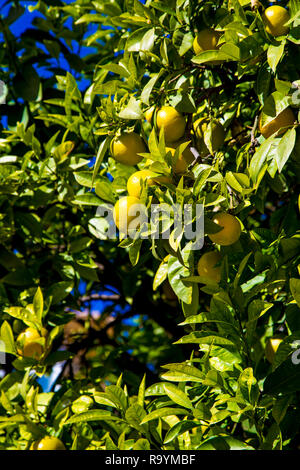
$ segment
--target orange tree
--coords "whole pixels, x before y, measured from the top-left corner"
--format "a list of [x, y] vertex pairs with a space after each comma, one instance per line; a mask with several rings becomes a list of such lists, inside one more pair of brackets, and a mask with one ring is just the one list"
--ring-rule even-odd
[[[299, 445], [300, 338], [299, 219], [299, 179], [300, 175], [299, 126], [300, 81], [299, 76], [299, 0], [282, 1], [280, 6], [248, 0], [213, 1], [179, 0], [161, 1], [117, 0], [60, 2], [40, 1], [26, 12], [34, 21], [18, 35], [12, 26], [23, 18], [24, 8], [17, 1], [5, 3], [0, 22], [1, 61], [0, 220], [0, 334], [1, 344], [0, 449], [183, 449], [296, 449]], [[169, 218], [162, 213], [157, 219], [156, 238], [148, 218], [138, 225], [136, 235], [127, 236], [125, 222], [134, 220], [128, 209], [137, 201], [149, 211], [158, 203], [169, 210]], [[174, 207], [189, 208], [190, 225], [204, 217], [204, 229], [197, 227], [198, 248], [176, 224]], [[41, 386], [58, 362], [61, 371], [46, 389]], [[112, 234], [105, 210], [112, 215], [121, 231], [118, 236]], [[96, 314], [96, 301], [101, 302], [101, 315]]]

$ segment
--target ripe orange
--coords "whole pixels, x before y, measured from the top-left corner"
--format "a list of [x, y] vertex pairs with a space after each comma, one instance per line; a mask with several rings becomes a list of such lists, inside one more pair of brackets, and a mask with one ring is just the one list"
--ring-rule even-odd
[[221, 279], [221, 267], [217, 266], [221, 260], [221, 255], [217, 252], [211, 251], [203, 254], [199, 260], [197, 268], [199, 276], [202, 276], [214, 282], [219, 283]]
[[159, 130], [164, 129], [165, 142], [174, 142], [178, 140], [183, 136], [185, 131], [186, 123], [184, 116], [180, 113], [174, 108], [170, 106], [163, 106], [157, 113], [157, 126]]
[[267, 116], [261, 114], [259, 120], [259, 130], [264, 137], [267, 138], [279, 131], [282, 127], [283, 129], [279, 132], [281, 133], [285, 132], [286, 128], [291, 126], [294, 124], [295, 118], [294, 114], [291, 108], [287, 107], [280, 113], [274, 118]]
[[126, 165], [135, 165], [141, 161], [143, 157], [140, 156], [139, 153], [146, 153], [146, 147], [144, 142], [142, 138], [135, 132], [130, 133], [125, 133], [120, 136], [115, 138], [112, 142], [111, 147], [111, 152], [113, 157], [119, 162]]
[[217, 44], [221, 35], [221, 33], [216, 31], [212, 29], [204, 29], [198, 33], [193, 42], [193, 48], [196, 55], [204, 51], [211, 50], [217, 50], [218, 48]]
[[29, 327], [19, 335], [16, 342], [17, 344], [17, 351], [20, 356], [31, 358], [38, 359], [44, 354], [44, 349], [43, 345], [36, 341], [42, 338], [47, 336], [47, 331], [43, 327], [41, 334], [36, 329]]
[[113, 214], [114, 221], [119, 230], [126, 235], [128, 232], [129, 224], [136, 218], [138, 217], [138, 214], [135, 214], [135, 209], [138, 209], [134, 205], [140, 204], [140, 199], [132, 196], [126, 196], [119, 199], [116, 203], [114, 207]]
[[[198, 146], [199, 153], [203, 155], [206, 154], [206, 155], [210, 153], [210, 151], [205, 143], [204, 136], [208, 130], [208, 126], [210, 122], [210, 119], [206, 117], [196, 120], [193, 126], [196, 134]], [[223, 127], [221, 123], [214, 119], [211, 122], [211, 143], [213, 152], [217, 151], [219, 148], [223, 146], [225, 138], [225, 132]]]
[[275, 356], [277, 350], [280, 344], [283, 340], [282, 338], [278, 337], [272, 337], [267, 340], [265, 350], [265, 355], [267, 359], [270, 363], [273, 363]]
[[127, 185], [127, 190], [129, 195], [138, 198], [141, 196], [142, 188], [142, 184], [145, 180], [149, 186], [151, 186], [161, 182], [164, 183], [170, 183], [173, 181], [169, 177], [162, 175], [158, 175], [151, 170], [143, 169], [132, 174], [128, 180]]
[[45, 436], [45, 437], [39, 440], [32, 443], [30, 447], [30, 450], [66, 450], [65, 446], [61, 440], [55, 437], [51, 436]]
[[[195, 157], [191, 151], [189, 147], [186, 147], [182, 154], [180, 154], [175, 164], [174, 171], [177, 174], [182, 174], [186, 172], [188, 167], [195, 159]], [[173, 157], [175, 154], [176, 148], [183, 142], [175, 142], [168, 147], [166, 147], [166, 152], [170, 151]]]
[[271, 35], [275, 37], [287, 34], [290, 28], [284, 24], [289, 21], [290, 17], [289, 13], [286, 9], [278, 5], [274, 5], [267, 8], [263, 13], [262, 18], [264, 22], [266, 31]]
[[224, 228], [220, 231], [213, 234], [208, 234], [211, 241], [219, 245], [226, 246], [230, 245], [236, 242], [240, 238], [241, 232], [241, 226], [237, 218], [227, 213], [219, 213], [213, 216], [213, 222]]

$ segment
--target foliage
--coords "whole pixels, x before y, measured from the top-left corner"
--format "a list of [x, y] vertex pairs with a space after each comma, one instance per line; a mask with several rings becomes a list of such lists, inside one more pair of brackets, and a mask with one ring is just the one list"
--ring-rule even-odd
[[[299, 137], [299, 63], [295, 59], [299, 51], [299, 0], [289, 0], [289, 33], [275, 38], [266, 32], [261, 11], [269, 4], [238, 0], [208, 2], [192, 0], [147, 1], [131, 0], [75, 1], [69, 4], [58, 0], [39, 1], [28, 9], [34, 16], [31, 26], [18, 36], [10, 28], [24, 13], [24, 7], [16, 0], [0, 19], [1, 65], [0, 79], [5, 82], [7, 95], [1, 107], [0, 172], [0, 337], [7, 353], [0, 385], [0, 449], [29, 449], [32, 443], [48, 434], [59, 438], [68, 449], [181, 449], [296, 449], [299, 445], [299, 365], [290, 361], [300, 342], [300, 264], [299, 184], [300, 170]], [[240, 239], [230, 246], [216, 247], [207, 235], [202, 250], [191, 250], [191, 242], [175, 231], [173, 217], [169, 224], [170, 238], [107, 239], [107, 222], [96, 213], [99, 206], [108, 208], [127, 193], [126, 184], [131, 174], [145, 166], [146, 157], [152, 171], [172, 178], [172, 182], [143, 187], [141, 199], [149, 208], [152, 203], [205, 205], [205, 235], [216, 233], [219, 229], [212, 221], [214, 211], [230, 212], [243, 224]], [[156, 115], [160, 106], [172, 106], [186, 117], [186, 132], [178, 151], [172, 156], [167, 149], [163, 130], [157, 132]], [[125, 131], [134, 131], [143, 137], [148, 147], [141, 163], [135, 167], [116, 162], [111, 155], [111, 140]], [[197, 154], [183, 175], [175, 173], [172, 165], [188, 145], [198, 149], [193, 123], [203, 115], [208, 121], [204, 137], [206, 154]], [[48, 336], [40, 340], [44, 351], [40, 359], [19, 356], [15, 339], [28, 327], [48, 330]], [[200, 255], [217, 248], [222, 257], [220, 283], [209, 282], [196, 274]], [[295, 124], [265, 139], [259, 132], [259, 119], [270, 120], [289, 107], [294, 112]], [[210, 27], [220, 32], [219, 48], [194, 54], [193, 41], [198, 31]], [[272, 364], [266, 360], [264, 349], [268, 337], [279, 334], [283, 337]], [[216, 150], [213, 146], [212, 124], [218, 120], [225, 131], [225, 143]], [[41, 378], [53, 371], [56, 364], [62, 364], [61, 372], [48, 392], [42, 390]], [[93, 303], [97, 299], [105, 305], [100, 317], [93, 315]], [[168, 281], [179, 301], [165, 294]], [[150, 123], [143, 116], [153, 106]]]

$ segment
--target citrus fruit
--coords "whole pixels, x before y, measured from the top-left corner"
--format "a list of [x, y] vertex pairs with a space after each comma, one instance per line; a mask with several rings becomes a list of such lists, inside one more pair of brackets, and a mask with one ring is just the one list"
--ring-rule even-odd
[[204, 29], [198, 33], [193, 42], [193, 48], [196, 55], [204, 51], [211, 50], [217, 50], [218, 48], [217, 44], [221, 35], [222, 34], [212, 29]]
[[[179, 155], [177, 160], [175, 164], [174, 171], [177, 174], [181, 174], [186, 172], [188, 167], [195, 159], [195, 157], [191, 151], [189, 147], [186, 147], [184, 151]], [[166, 147], [166, 151], [168, 152], [170, 151], [173, 157], [174, 157], [176, 150], [176, 149], [180, 144], [180, 142], [179, 142], [171, 144], [169, 147]]]
[[217, 264], [219, 264], [221, 260], [221, 256], [218, 252], [214, 251], [210, 251], [203, 254], [198, 262], [197, 268], [199, 276], [201, 276], [206, 278], [217, 283], [219, 283], [221, 279], [221, 267]]
[[276, 337], [272, 337], [267, 340], [265, 350], [265, 355], [267, 359], [270, 363], [273, 363], [276, 352], [280, 344], [283, 340], [282, 338]]
[[214, 119], [210, 121], [210, 119], [206, 117], [196, 120], [193, 127], [196, 134], [198, 146], [199, 153], [203, 155], [204, 154], [209, 154], [210, 151], [205, 142], [204, 136], [208, 132], [209, 128], [209, 124], [211, 121], [211, 144], [213, 152], [217, 151], [221, 146], [222, 148], [225, 138], [225, 132], [223, 127], [221, 123]]
[[31, 450], [66, 450], [65, 446], [64, 445], [61, 440], [55, 437], [51, 436], [45, 436], [45, 437], [31, 444], [30, 449]]
[[113, 139], [111, 146], [111, 152], [116, 161], [126, 165], [135, 165], [141, 161], [143, 157], [140, 156], [139, 153], [146, 153], [146, 147], [144, 142], [142, 138], [135, 132], [130, 133], [125, 133], [120, 136]]
[[47, 335], [47, 330], [43, 328], [41, 334], [35, 329], [30, 327], [18, 335], [16, 343], [17, 343], [17, 351], [20, 356], [31, 358], [38, 359], [42, 356], [44, 352], [44, 348], [42, 344], [41, 344], [36, 340], [39, 340]]
[[151, 123], [152, 121], [153, 116], [155, 108], [154, 107], [153, 105], [152, 107], [146, 110], [144, 114], [145, 118], [147, 121], [147, 122]]
[[266, 116], [261, 114], [259, 120], [259, 130], [264, 137], [267, 138], [279, 131], [282, 127], [284, 129], [279, 133], [283, 133], [286, 129], [288, 127], [293, 125], [295, 120], [294, 114], [291, 108], [287, 107], [274, 118], [270, 117], [271, 116]]
[[132, 196], [126, 196], [119, 199], [116, 203], [114, 207], [113, 214], [114, 221], [116, 225], [121, 232], [126, 234], [128, 231], [129, 225], [134, 219], [138, 217], [138, 213], [135, 214], [137, 207], [134, 207], [135, 205], [140, 204], [140, 199]]
[[290, 17], [289, 13], [286, 9], [278, 5], [274, 5], [267, 8], [263, 13], [262, 18], [264, 22], [266, 31], [271, 35], [275, 37], [287, 34], [290, 28], [284, 24], [289, 21]]
[[212, 221], [224, 229], [216, 233], [212, 234], [208, 234], [211, 241], [219, 245], [226, 246], [230, 245], [234, 243], [239, 239], [241, 232], [241, 226], [237, 218], [232, 215], [222, 212], [224, 213], [219, 213], [214, 216]]
[[127, 185], [127, 190], [129, 195], [138, 198], [141, 196], [142, 188], [142, 183], [146, 180], [149, 187], [157, 183], [170, 183], [173, 181], [169, 177], [162, 175], [158, 175], [151, 170], [143, 169], [132, 174], [128, 180]]
[[174, 142], [178, 140], [183, 136], [185, 131], [186, 123], [184, 116], [180, 113], [174, 108], [170, 106], [164, 106], [157, 112], [157, 116], [156, 123], [157, 121], [157, 126], [159, 130], [164, 129], [165, 142]]

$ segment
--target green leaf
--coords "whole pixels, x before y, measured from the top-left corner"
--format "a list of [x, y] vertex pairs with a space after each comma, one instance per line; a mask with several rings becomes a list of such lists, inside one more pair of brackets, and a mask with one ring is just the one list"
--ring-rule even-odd
[[186, 409], [174, 408], [166, 408], [168, 407], [164, 408], [157, 409], [151, 412], [142, 420], [141, 424], [144, 424], [150, 421], [160, 418], [173, 415], [186, 415], [187, 412]]
[[293, 150], [296, 140], [296, 132], [294, 128], [292, 129], [287, 130], [283, 137], [281, 138], [275, 154], [276, 161], [279, 173], [280, 172], [281, 172], [283, 168], [290, 156]]
[[125, 414], [125, 418], [128, 424], [138, 431], [143, 432], [143, 429], [141, 425], [142, 420], [144, 419], [147, 414], [143, 407], [138, 404], [133, 404], [127, 409]]
[[286, 396], [277, 398], [272, 409], [272, 415], [278, 425], [279, 425], [281, 421], [282, 421], [286, 414], [287, 410], [292, 398], [290, 394]]
[[105, 388], [105, 392], [107, 396], [116, 406], [124, 411], [126, 411], [127, 407], [127, 398], [124, 392], [121, 387], [114, 385], [110, 385]]
[[112, 185], [109, 181], [105, 181], [104, 179], [100, 179], [102, 180], [96, 182], [95, 191], [96, 193], [102, 200], [110, 202], [114, 204], [116, 200], [116, 199], [113, 192]]
[[256, 151], [251, 160], [249, 169], [249, 173], [252, 180], [255, 184], [257, 182], [260, 174], [264, 167], [266, 169], [265, 163], [267, 159], [269, 153], [272, 148], [277, 147], [278, 143], [278, 139], [276, 140], [274, 136], [270, 136], [269, 138], [265, 140], [262, 144]]
[[72, 281], [60, 281], [50, 286], [46, 293], [47, 293], [47, 297], [52, 297], [52, 304], [56, 304], [60, 303], [63, 299], [67, 297], [72, 290], [73, 290], [74, 284]]
[[140, 384], [138, 392], [138, 404], [142, 407], [144, 406], [145, 394], [145, 388], [146, 378], [146, 374], [144, 374], [143, 378]]
[[15, 355], [17, 354], [15, 346], [13, 333], [10, 324], [6, 321], [4, 321], [1, 326], [0, 331], [0, 352], [8, 353], [11, 354]]
[[134, 96], [131, 96], [131, 97], [126, 107], [119, 113], [119, 117], [122, 119], [137, 120], [139, 120], [143, 118], [143, 114], [140, 106], [140, 102], [136, 100]]
[[225, 337], [219, 334], [212, 331], [207, 331], [203, 332], [193, 332], [187, 335], [182, 337], [182, 338], [174, 343], [175, 344], [203, 344], [226, 345], [235, 345], [232, 341]]
[[164, 444], [166, 444], [174, 440], [174, 439], [187, 431], [200, 426], [200, 423], [198, 422], [193, 421], [189, 420], [185, 420], [177, 423], [168, 431], [164, 440]]
[[138, 439], [134, 444], [132, 448], [132, 450], [150, 450], [150, 444], [148, 440], [144, 439]]
[[192, 285], [189, 283], [184, 281], [184, 277], [186, 277], [189, 273], [186, 267], [181, 264], [179, 260], [175, 257], [170, 255], [168, 262], [168, 277], [170, 284], [178, 298], [187, 304], [190, 304], [192, 301]]
[[205, 376], [200, 370], [193, 366], [186, 364], [180, 364], [182, 363], [177, 364], [173, 363], [175, 364], [167, 364], [163, 366], [162, 367], [162, 368], [167, 369], [171, 371], [179, 372], [185, 379], [187, 381], [195, 381], [200, 382], [204, 380]]
[[65, 425], [74, 424], [92, 421], [107, 421], [112, 420], [117, 421], [122, 419], [120, 417], [114, 416], [109, 412], [100, 410], [91, 410], [89, 411], [77, 414], [68, 419], [64, 424]]
[[36, 319], [36, 320], [38, 324], [42, 324], [42, 320], [44, 305], [43, 295], [41, 290], [39, 286], [34, 297], [33, 302], [33, 306]]
[[113, 138], [112, 134], [111, 136], [107, 136], [101, 143], [98, 150], [96, 157], [96, 159], [93, 172], [92, 185], [93, 186], [96, 177], [104, 157], [108, 149]]
[[145, 86], [142, 91], [141, 96], [141, 101], [147, 105], [149, 105], [151, 94], [154, 87], [156, 83], [162, 75], [164, 72], [162, 69], [161, 71], [153, 75], [152, 77]]
[[227, 61], [238, 60], [227, 54], [227, 50], [226, 52], [222, 52], [219, 50], [215, 50], [213, 51], [205, 51], [195, 56], [191, 59], [193, 63], [199, 64], [208, 63], [212, 61], [223, 61], [225, 62]]
[[153, 284], [153, 290], [155, 291], [166, 279], [168, 275], [168, 263], [164, 260], [163, 260], [160, 265], [154, 277]]
[[254, 448], [243, 442], [231, 436], [213, 436], [206, 440], [198, 446], [197, 450], [254, 450]]
[[189, 409], [193, 409], [193, 404], [185, 393], [173, 384], [164, 384], [164, 388], [165, 392], [172, 401], [177, 404], [184, 407]]
[[282, 41], [281, 41], [280, 45], [272, 45], [274, 44], [269, 45], [267, 52], [267, 57], [268, 63], [275, 74], [276, 68], [279, 62], [283, 55], [286, 41], [284, 40]]
[[267, 376], [264, 382], [264, 392], [271, 395], [277, 395], [281, 393], [283, 395], [291, 394], [300, 390], [300, 364], [292, 363], [292, 357], [290, 357], [276, 368], [274, 372]]
[[294, 299], [299, 307], [300, 307], [300, 279], [292, 278], [290, 280], [290, 289]]

